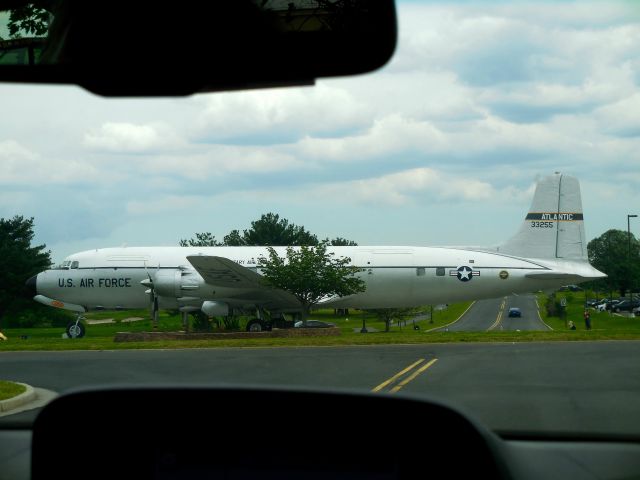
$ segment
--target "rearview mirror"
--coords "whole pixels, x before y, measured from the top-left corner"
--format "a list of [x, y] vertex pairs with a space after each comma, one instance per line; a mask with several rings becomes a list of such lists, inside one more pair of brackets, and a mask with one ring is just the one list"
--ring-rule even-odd
[[82, 0], [0, 0], [0, 81], [77, 84], [95, 93], [110, 96], [135, 95], [185, 95], [197, 92], [293, 85], [311, 84], [318, 78], [366, 73], [384, 65], [392, 56], [396, 42], [396, 22], [394, 0], [185, 0], [172, 4], [149, 0], [117, 0], [99, 3]]

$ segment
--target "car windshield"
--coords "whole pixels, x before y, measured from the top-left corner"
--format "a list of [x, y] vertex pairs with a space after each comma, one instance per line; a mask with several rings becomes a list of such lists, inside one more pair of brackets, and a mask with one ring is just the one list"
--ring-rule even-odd
[[[165, 98], [102, 98], [75, 86], [0, 83], [0, 196], [2, 281], [0, 285], [0, 380], [26, 383], [53, 395], [85, 386], [167, 384], [292, 386], [435, 398], [467, 412], [496, 432], [640, 435], [640, 364], [637, 359], [640, 319], [599, 299], [633, 297], [640, 287], [637, 232], [640, 224], [640, 8], [633, 2], [398, 1], [398, 48], [388, 65], [367, 75], [320, 79], [314, 86], [249, 90]], [[348, 302], [363, 292], [323, 292], [303, 319], [290, 292], [258, 290], [268, 250], [223, 250], [277, 245], [283, 258], [289, 245], [319, 245], [325, 239], [335, 259], [349, 257], [376, 301], [365, 305]], [[552, 258], [513, 248], [521, 226], [537, 233], [552, 232]], [[11, 28], [17, 19], [0, 14], [0, 41], [30, 35]], [[555, 182], [545, 207], [531, 207], [538, 182]], [[32, 263], [15, 263], [27, 246], [45, 256]], [[421, 290], [434, 299], [414, 306], [407, 299]], [[27, 411], [1, 417], [33, 420], [35, 413]], [[580, 259], [565, 257], [562, 248], [581, 250]], [[584, 212], [559, 206], [560, 201], [582, 206]], [[20, 251], [11, 246], [17, 237], [27, 241]], [[438, 246], [424, 258], [417, 247]], [[561, 240], [575, 228], [576, 242]], [[286, 236], [273, 241], [271, 226]], [[133, 294], [145, 302], [131, 309]], [[398, 271], [410, 271], [406, 287]]]

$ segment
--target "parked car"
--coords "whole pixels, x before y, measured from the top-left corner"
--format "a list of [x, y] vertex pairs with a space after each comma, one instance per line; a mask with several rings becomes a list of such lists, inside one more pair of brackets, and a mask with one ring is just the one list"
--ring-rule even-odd
[[574, 292], [581, 291], [584, 289], [576, 285], [567, 285], [559, 288], [559, 291], [570, 291]]
[[612, 310], [619, 302], [620, 304], [620, 300], [608, 300], [598, 305], [596, 308], [599, 311], [605, 311]]
[[630, 312], [634, 309], [640, 307], [640, 301], [636, 300], [624, 300], [612, 306], [612, 310], [617, 313], [618, 312], [625, 311]]
[[318, 320], [307, 320], [306, 325], [304, 325], [302, 321], [300, 321], [296, 322], [294, 326], [297, 328], [326, 328], [335, 327], [336, 325], [335, 324]]
[[508, 317], [521, 317], [522, 315], [520, 308], [515, 307], [511, 307], [510, 309], [509, 307]]

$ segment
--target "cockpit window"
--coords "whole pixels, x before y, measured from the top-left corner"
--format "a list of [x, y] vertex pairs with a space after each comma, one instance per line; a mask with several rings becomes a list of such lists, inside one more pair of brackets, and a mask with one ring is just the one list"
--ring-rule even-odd
[[70, 268], [73, 269], [77, 269], [79, 266], [79, 262], [77, 261], [73, 261], [71, 264]]
[[71, 265], [71, 261], [66, 260], [59, 264], [53, 269], [58, 270], [64, 270], [69, 269]]

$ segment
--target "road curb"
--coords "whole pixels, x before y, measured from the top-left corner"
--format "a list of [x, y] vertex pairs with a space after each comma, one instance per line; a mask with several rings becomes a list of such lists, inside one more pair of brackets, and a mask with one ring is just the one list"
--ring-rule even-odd
[[18, 408], [24, 405], [32, 402], [36, 400], [37, 396], [35, 389], [31, 386], [23, 383], [17, 382], [13, 382], [26, 387], [26, 391], [12, 398], [0, 401], [0, 412], [7, 412]]

